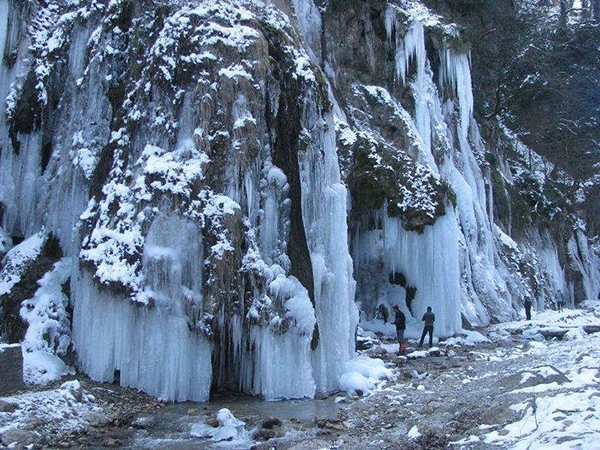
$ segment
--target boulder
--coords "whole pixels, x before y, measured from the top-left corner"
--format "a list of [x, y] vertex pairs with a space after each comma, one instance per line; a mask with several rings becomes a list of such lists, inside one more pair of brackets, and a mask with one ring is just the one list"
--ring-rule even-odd
[[583, 330], [588, 334], [590, 334], [600, 332], [600, 325], [585, 325], [584, 327], [583, 325]]
[[557, 338], [558, 340], [562, 340], [564, 336], [567, 332], [568, 331], [567, 329], [557, 328], [548, 328], [544, 329], [540, 329], [539, 332], [546, 340], [548, 340], [553, 338]]
[[0, 412], [12, 412], [16, 411], [19, 407], [19, 405], [15, 403], [8, 402], [3, 400], [0, 400]]
[[3, 432], [1, 441], [4, 446], [14, 448], [22, 448], [33, 445], [38, 444], [41, 440], [40, 436], [36, 433], [32, 431], [24, 430], [14, 427], [16, 428], [11, 428]]
[[437, 347], [433, 347], [428, 350], [428, 355], [433, 357], [437, 356], [441, 356], [441, 350]]
[[380, 345], [380, 341], [371, 337], [365, 336], [357, 336], [356, 339], [356, 349], [360, 351], [362, 351], [370, 349], [376, 345]]
[[262, 427], [262, 428], [267, 429], [271, 429], [277, 426], [281, 426], [282, 424], [281, 420], [277, 418], [273, 417], [263, 420]]
[[3, 380], [0, 384], [0, 396], [6, 396], [14, 394], [27, 388], [23, 380], [23, 359], [20, 344], [13, 344], [11, 345], [0, 345], [0, 380]]
[[148, 429], [152, 428], [155, 424], [157, 420], [153, 417], [149, 416], [142, 416], [137, 418], [133, 421], [131, 425], [135, 428], [140, 429]]
[[501, 380], [498, 384], [506, 389], [510, 391], [518, 389], [528, 388], [544, 384], [557, 383], [558, 385], [569, 382], [570, 380], [563, 372], [552, 366], [541, 366], [539, 367], [520, 371], [512, 375]]

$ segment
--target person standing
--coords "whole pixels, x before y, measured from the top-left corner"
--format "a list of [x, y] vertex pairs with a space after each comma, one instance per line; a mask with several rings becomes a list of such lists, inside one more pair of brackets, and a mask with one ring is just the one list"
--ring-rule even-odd
[[435, 320], [435, 315], [432, 311], [431, 306], [428, 306], [426, 311], [421, 320], [424, 321], [424, 327], [420, 341], [419, 347], [422, 346], [424, 340], [427, 333], [429, 333], [429, 347], [431, 348], [433, 344], [433, 328]]
[[404, 354], [406, 350], [404, 343], [404, 334], [406, 326], [406, 319], [404, 313], [402, 312], [397, 304], [393, 305], [393, 309], [395, 313], [395, 318], [394, 323], [396, 327], [397, 337], [399, 348], [399, 353]]
[[524, 302], [524, 306], [526, 315], [526, 320], [531, 320], [531, 312], [532, 302], [530, 298], [528, 297], [527, 297]]
[[558, 312], [562, 312], [565, 304], [565, 297], [561, 289], [557, 290], [556, 299], [557, 310]]
[[378, 306], [377, 313], [377, 317], [379, 317], [384, 323], [384, 324], [388, 322], [389, 318], [389, 311], [387, 307], [382, 303], [381, 302]]

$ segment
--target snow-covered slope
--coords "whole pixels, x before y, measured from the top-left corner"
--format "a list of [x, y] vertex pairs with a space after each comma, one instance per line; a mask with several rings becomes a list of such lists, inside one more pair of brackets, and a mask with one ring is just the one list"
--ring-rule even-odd
[[[414, 324], [429, 304], [437, 314], [436, 334], [449, 337], [460, 330], [464, 321], [474, 325], [515, 318], [524, 296], [535, 296], [543, 305], [545, 296], [560, 288], [572, 296], [574, 290], [551, 238], [533, 229], [543, 246], [518, 244], [494, 224], [491, 175], [485, 159], [486, 148], [475, 123], [468, 51], [460, 45], [460, 34], [417, 2], [357, 3], [357, 7], [336, 12], [335, 2], [318, 7], [310, 0], [264, 2], [248, 0], [167, 2], [146, 0], [20, 2], [0, 0], [0, 55], [0, 95], [4, 105], [0, 122], [1, 224], [10, 236], [27, 238], [41, 231], [57, 238], [63, 253], [59, 275], [70, 269], [70, 282], [54, 292], [61, 306], [67, 294], [73, 309], [71, 337], [80, 367], [93, 378], [133, 386], [168, 400], [208, 400], [211, 388], [232, 388], [269, 399], [307, 397], [337, 389], [344, 365], [353, 355], [359, 305], [364, 319], [372, 319], [379, 305], [399, 304]], [[574, 234], [570, 254], [577, 255], [578, 271], [588, 296], [597, 290], [598, 265], [583, 233]], [[7, 292], [1, 302], [29, 301]], [[52, 353], [52, 345], [29, 345]], [[8, 253], [3, 271], [14, 266]]]

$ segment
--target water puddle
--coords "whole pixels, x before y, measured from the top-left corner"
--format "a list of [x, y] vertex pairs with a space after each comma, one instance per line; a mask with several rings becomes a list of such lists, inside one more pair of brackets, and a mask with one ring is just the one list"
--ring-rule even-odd
[[[276, 418], [283, 422], [292, 421], [297, 425], [313, 426], [317, 420], [336, 420], [338, 412], [338, 406], [335, 402], [335, 396], [322, 399], [310, 399], [269, 402], [250, 397], [213, 398], [209, 403], [197, 403], [189, 402], [169, 404], [148, 415], [152, 421], [152, 426], [137, 431], [130, 442], [124, 443], [124, 447], [133, 448], [156, 448], [178, 450], [196, 448], [249, 448], [253, 442], [251, 438], [252, 431], [261, 425], [265, 419]], [[230, 442], [217, 443], [208, 439], [192, 437], [190, 432], [195, 424], [203, 424], [216, 418], [218, 411], [223, 408], [229, 409], [234, 416], [246, 423], [243, 434]]]

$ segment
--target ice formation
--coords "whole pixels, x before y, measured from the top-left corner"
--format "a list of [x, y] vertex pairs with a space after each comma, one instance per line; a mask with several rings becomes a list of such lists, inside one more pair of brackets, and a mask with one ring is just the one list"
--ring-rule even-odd
[[[289, 0], [283, 12], [270, 2], [238, 1], [203, 1], [162, 5], [161, 14], [136, 8], [135, 2], [53, 1], [28, 8], [14, 0], [0, 0], [0, 97], [3, 102], [0, 136], [0, 225], [8, 235], [26, 240], [9, 252], [10, 242], [0, 248], [10, 256], [0, 275], [0, 295], [9, 294], [19, 277], [19, 251], [30, 261], [42, 235], [57, 238], [63, 254], [31, 299], [24, 299], [22, 316], [27, 323], [26, 348], [59, 357], [72, 341], [82, 369], [93, 378], [137, 387], [166, 400], [208, 400], [212, 388], [231, 388], [269, 399], [308, 397], [369, 381], [351, 374], [346, 363], [353, 358], [359, 303], [364, 320], [372, 320], [379, 305], [400, 304], [414, 328], [428, 305], [435, 310], [437, 338], [460, 333], [463, 318], [475, 326], [515, 317], [517, 303], [533, 289], [513, 274], [522, 267], [540, 269], [538, 301], [562, 288], [573, 299], [573, 289], [552, 236], [531, 232], [539, 252], [523, 246], [494, 225], [491, 183], [481, 160], [485, 148], [474, 119], [469, 52], [444, 46], [431, 49], [426, 44], [429, 27], [440, 24], [418, 1], [385, 6], [378, 42], [367, 45], [369, 64], [389, 50], [394, 74], [388, 83], [353, 83], [346, 93], [333, 88], [342, 81], [331, 48], [324, 44], [326, 20], [312, 0]], [[394, 198], [355, 218], [358, 192], [350, 193], [343, 146], [359, 148], [377, 182], [381, 173], [398, 175]], [[582, 231], [570, 240], [567, 249], [589, 296], [598, 287], [597, 260]], [[65, 283], [68, 279], [73, 318], [67, 317]], [[388, 119], [389, 134], [375, 118]], [[371, 114], [372, 108], [384, 108], [385, 114]]]
[[[12, 18], [26, 13], [11, 2], [2, 1], [2, 46], [8, 36], [18, 63], [11, 67], [2, 63], [1, 84], [8, 122], [27, 100], [43, 109], [59, 105], [53, 129], [49, 123], [38, 130], [37, 119], [16, 133], [2, 122], [3, 149], [0, 162], [4, 174], [0, 194], [4, 209], [2, 224], [12, 235], [31, 235], [43, 225], [59, 240], [66, 257], [76, 261], [69, 270], [71, 299], [74, 311], [72, 340], [81, 366], [92, 378], [138, 387], [167, 400], [207, 400], [212, 385], [236, 388], [269, 399], [303, 397], [337, 389], [343, 363], [353, 356], [354, 331], [358, 317], [353, 298], [352, 264], [347, 249], [346, 190], [339, 179], [332, 114], [324, 109], [319, 94], [326, 86], [316, 80], [310, 56], [290, 38], [296, 34], [284, 16], [267, 6], [199, 2], [196, 7], [173, 8], [149, 49], [149, 65], [126, 88], [128, 111], [124, 117], [111, 96], [123, 62], [117, 51], [127, 52], [127, 24], [107, 29], [106, 24], [123, 14], [122, 5], [83, 4], [62, 16], [60, 8], [36, 8], [31, 13], [36, 25], [24, 32]], [[288, 69], [267, 79], [265, 36], [250, 23], [266, 22], [274, 33], [266, 37], [285, 51], [276, 55]], [[289, 96], [277, 83], [293, 84], [301, 100], [297, 107], [297, 130], [285, 130], [284, 112], [277, 113]], [[35, 308], [26, 314], [32, 350], [43, 341], [36, 330], [42, 326], [49, 333], [48, 323], [34, 325]], [[62, 86], [49, 80], [57, 65], [48, 60], [50, 54], [64, 55]], [[26, 303], [31, 306], [64, 298], [60, 289]], [[302, 24], [309, 24], [319, 11], [300, 3]], [[287, 148], [286, 133], [299, 133], [300, 151]], [[199, 77], [183, 82], [177, 72], [184, 66], [197, 71]], [[232, 114], [220, 129], [211, 114], [222, 114], [221, 107]], [[281, 129], [271, 132], [264, 122], [265, 108]], [[133, 133], [140, 121], [148, 125], [144, 132]], [[27, 77], [35, 72], [38, 84], [31, 86]], [[30, 51], [33, 66], [21, 63]], [[195, 48], [178, 48], [187, 38]], [[31, 92], [32, 98], [24, 100], [23, 91]], [[70, 333], [64, 333], [64, 343], [70, 342]], [[149, 72], [157, 65], [158, 78]], [[171, 94], [180, 102], [174, 109]], [[306, 248], [297, 256], [296, 246]], [[219, 59], [223, 67], [210, 65]]]
[[193, 425], [190, 431], [191, 436], [196, 437], [209, 437], [214, 441], [231, 441], [237, 439], [239, 434], [243, 434], [246, 423], [236, 418], [229, 409], [225, 408], [218, 411], [216, 418], [218, 426], [216, 427], [203, 423]]
[[[357, 226], [352, 243], [355, 274], [359, 282], [357, 300], [361, 302], [364, 319], [374, 318], [380, 305], [388, 307], [398, 303], [416, 329], [427, 305], [438, 313], [435, 330], [439, 336], [451, 336], [461, 330], [461, 316], [471, 324], [484, 325], [493, 320], [514, 320], [524, 296], [535, 297], [541, 309], [558, 289], [574, 294], [552, 238], [547, 236], [520, 246], [493, 224], [493, 200], [492, 183], [482, 161], [486, 151], [473, 115], [473, 98], [468, 51], [448, 47], [434, 48], [437, 57], [428, 54], [426, 47], [427, 27], [441, 27], [439, 19], [414, 2], [406, 2], [402, 7], [388, 4], [384, 17], [387, 39], [395, 58], [395, 79], [400, 88], [410, 92], [414, 113], [408, 117], [403, 111], [407, 101], [395, 98], [392, 88], [366, 87], [370, 95], [384, 100], [414, 136], [415, 144], [408, 150], [414, 159], [447, 181], [455, 195], [455, 207], [448, 206], [444, 215], [422, 231], [411, 231], [385, 207]], [[597, 259], [587, 250], [589, 245], [578, 232], [569, 242], [571, 258], [581, 271], [583, 258], [592, 270], [585, 269], [583, 286], [586, 296], [594, 296], [593, 286], [597, 286]], [[368, 110], [353, 118], [371, 141], [391, 145], [372, 118], [365, 120]], [[337, 124], [342, 143], [351, 146], [359, 134], [351, 134], [341, 113]], [[538, 274], [533, 287], [519, 278], [524, 267]], [[421, 201], [420, 210], [435, 209]], [[438, 61], [435, 75], [430, 59]], [[446, 31], [454, 36], [456, 31], [450, 28]]]

